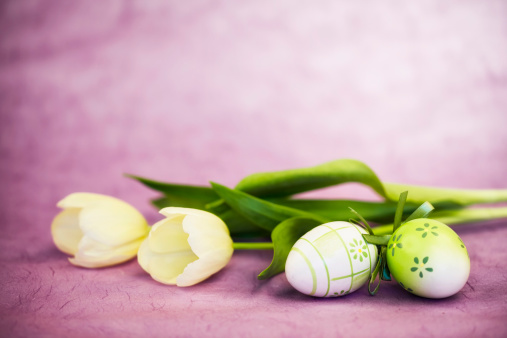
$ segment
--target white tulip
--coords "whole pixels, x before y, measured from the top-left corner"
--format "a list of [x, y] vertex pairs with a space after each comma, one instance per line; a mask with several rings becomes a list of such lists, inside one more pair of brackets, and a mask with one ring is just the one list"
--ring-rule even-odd
[[233, 243], [226, 225], [220, 218], [206, 211], [186, 208], [170, 207], [159, 210], [166, 218], [156, 223], [141, 246], [138, 253], [138, 262], [143, 269], [150, 274], [153, 279], [162, 283], [180, 286], [190, 286], [201, 282], [227, 265], [233, 253]]
[[83, 267], [94, 268], [109, 266], [124, 262], [136, 256], [139, 247], [149, 231], [148, 225], [142, 214], [129, 204], [118, 199], [105, 195], [89, 193], [73, 193], [58, 202], [57, 206], [63, 209], [54, 219], [51, 226], [53, 239], [58, 249], [74, 257], [68, 259], [72, 264]]

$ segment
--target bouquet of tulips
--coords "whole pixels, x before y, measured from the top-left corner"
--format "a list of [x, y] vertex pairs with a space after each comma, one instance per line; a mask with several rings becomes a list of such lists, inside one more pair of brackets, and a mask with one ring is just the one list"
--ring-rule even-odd
[[[189, 286], [200, 282], [227, 265], [235, 249], [273, 249], [273, 259], [270, 265], [258, 275], [258, 279], [266, 279], [284, 271], [289, 254], [297, 241], [310, 231], [324, 224], [343, 222], [351, 223], [351, 217], [358, 217], [368, 229], [359, 240], [350, 244], [352, 248], [357, 246], [356, 259], [368, 258], [370, 267], [365, 276], [372, 277], [374, 267], [382, 267], [386, 280], [390, 272], [385, 265], [387, 248], [403, 248], [400, 239], [391, 235], [401, 224], [401, 219], [408, 217], [407, 221], [423, 217], [431, 220], [416, 228], [431, 234], [431, 228], [425, 229], [426, 224], [459, 224], [507, 217], [507, 207], [468, 207], [477, 204], [493, 204], [507, 201], [507, 190], [472, 190], [423, 187], [382, 182], [370, 167], [358, 160], [341, 159], [313, 167], [255, 174], [245, 177], [232, 189], [211, 181], [209, 187], [160, 182], [132, 175], [128, 176], [161, 193], [161, 197], [151, 201], [165, 217], [150, 228], [141, 214], [129, 204], [113, 197], [88, 193], [72, 193], [57, 204], [64, 209], [53, 221], [52, 232], [55, 243], [60, 250], [72, 256], [69, 260], [72, 264], [90, 268], [109, 266], [129, 260], [137, 255], [140, 266], [160, 283]], [[381, 202], [334, 199], [301, 199], [292, 197], [296, 194], [349, 182], [354, 182], [368, 186], [382, 198]], [[415, 257], [418, 273], [423, 277], [423, 265], [428, 263], [428, 257]], [[368, 256], [361, 248], [362, 244], [375, 246], [378, 250]], [[432, 205], [433, 213], [421, 212], [423, 205]], [[434, 268], [426, 267], [424, 271], [427, 275]], [[329, 275], [326, 297], [329, 293]]]

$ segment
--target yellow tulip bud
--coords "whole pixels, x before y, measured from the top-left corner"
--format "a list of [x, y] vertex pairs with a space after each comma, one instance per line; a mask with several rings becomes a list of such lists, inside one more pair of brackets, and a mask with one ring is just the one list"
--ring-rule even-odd
[[226, 225], [220, 218], [208, 212], [194, 209], [170, 207], [159, 212], [167, 217], [156, 223], [141, 246], [138, 253], [138, 261], [141, 267], [152, 276], [152, 278], [162, 283], [180, 286], [190, 286], [201, 282], [227, 265], [233, 253], [233, 243]]
[[128, 203], [109, 196], [89, 193], [72, 193], [59, 202], [57, 206], [63, 209], [54, 219], [51, 226], [53, 239], [58, 249], [74, 257], [68, 259], [72, 264], [83, 267], [94, 268], [109, 266], [124, 262], [136, 256], [139, 247], [149, 231], [148, 225], [141, 213]]

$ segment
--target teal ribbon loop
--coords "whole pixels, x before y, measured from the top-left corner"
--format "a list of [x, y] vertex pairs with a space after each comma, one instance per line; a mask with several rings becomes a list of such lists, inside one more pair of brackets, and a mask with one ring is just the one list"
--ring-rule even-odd
[[[382, 273], [380, 276], [381, 280], [387, 281], [391, 281], [392, 280], [389, 268], [387, 263], [387, 259], [385, 255], [381, 269], [382, 269]], [[387, 253], [387, 250], [386, 251]]]

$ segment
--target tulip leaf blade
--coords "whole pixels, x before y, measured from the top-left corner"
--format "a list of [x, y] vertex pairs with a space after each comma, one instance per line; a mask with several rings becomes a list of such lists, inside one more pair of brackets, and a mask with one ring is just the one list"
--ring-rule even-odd
[[[352, 208], [362, 215], [366, 219], [373, 222], [387, 222], [392, 221], [398, 204], [392, 201], [380, 202], [358, 201], [354, 200], [336, 199], [297, 199], [275, 198], [265, 198], [269, 201], [281, 205], [302, 210], [331, 219], [334, 221], [347, 221], [350, 217], [350, 208]], [[411, 213], [416, 210], [418, 205], [406, 203], [404, 211], [404, 215], [408, 216]]]
[[244, 192], [229, 188], [214, 182], [210, 182], [213, 188], [220, 197], [236, 212], [258, 226], [266, 230], [271, 231], [281, 222], [287, 219], [295, 217], [304, 217], [318, 219], [323, 223], [328, 222], [328, 219], [300, 210], [275, 204], [253, 196]]
[[164, 199], [158, 199], [152, 202], [155, 206], [159, 207], [160, 205], [193, 208], [205, 210], [205, 205], [211, 203], [219, 198], [212, 188], [201, 186], [166, 183], [128, 174], [125, 174], [125, 176], [133, 179], [152, 189], [160, 192], [164, 194]]
[[351, 182], [361, 183], [371, 188], [382, 197], [386, 196], [383, 185], [373, 170], [363, 162], [352, 159], [340, 159], [311, 167], [285, 170], [281, 171], [258, 173], [247, 176], [239, 182], [235, 188], [253, 195], [263, 197], [277, 197], [288, 196], [303, 192]]
[[318, 220], [312, 218], [302, 217], [294, 217], [281, 222], [274, 229], [271, 235], [274, 248], [273, 259], [270, 265], [257, 276], [258, 280], [263, 280], [268, 279], [284, 271], [287, 258], [292, 248], [296, 241], [309, 231], [322, 223]]
[[[278, 171], [255, 173], [248, 176], [243, 179], [236, 185], [235, 189], [240, 190], [255, 196], [263, 198], [272, 197], [287, 197], [295, 194], [350, 182], [360, 183], [370, 187], [378, 194], [385, 199], [386, 194], [382, 183], [373, 170], [363, 162], [352, 159], [340, 159], [328, 162], [316, 166]], [[206, 206], [207, 210], [211, 211], [216, 210], [222, 210], [223, 206], [223, 200], [216, 200]]]
[[381, 245], [386, 246], [388, 243], [391, 237], [391, 235], [381, 235], [383, 236], [375, 235], [363, 234], [362, 236], [364, 240], [370, 244], [377, 245]]
[[[299, 199], [277, 198], [262, 198], [265, 200], [279, 205], [301, 210], [307, 212], [335, 221], [348, 221], [350, 217], [350, 207], [357, 211], [365, 218], [373, 222], [385, 223], [393, 220], [397, 203], [389, 201], [385, 202], [374, 202], [339, 199]], [[164, 196], [151, 201], [152, 204], [159, 209], [170, 206], [174, 206], [191, 207], [184, 205], [173, 205], [174, 198]], [[225, 214], [229, 215], [233, 212], [228, 205], [224, 203], [222, 208], [218, 209], [203, 208], [202, 210], [210, 211], [218, 216]], [[405, 203], [404, 217], [409, 215], [418, 207], [414, 204]], [[243, 217], [242, 221], [246, 220]]]

